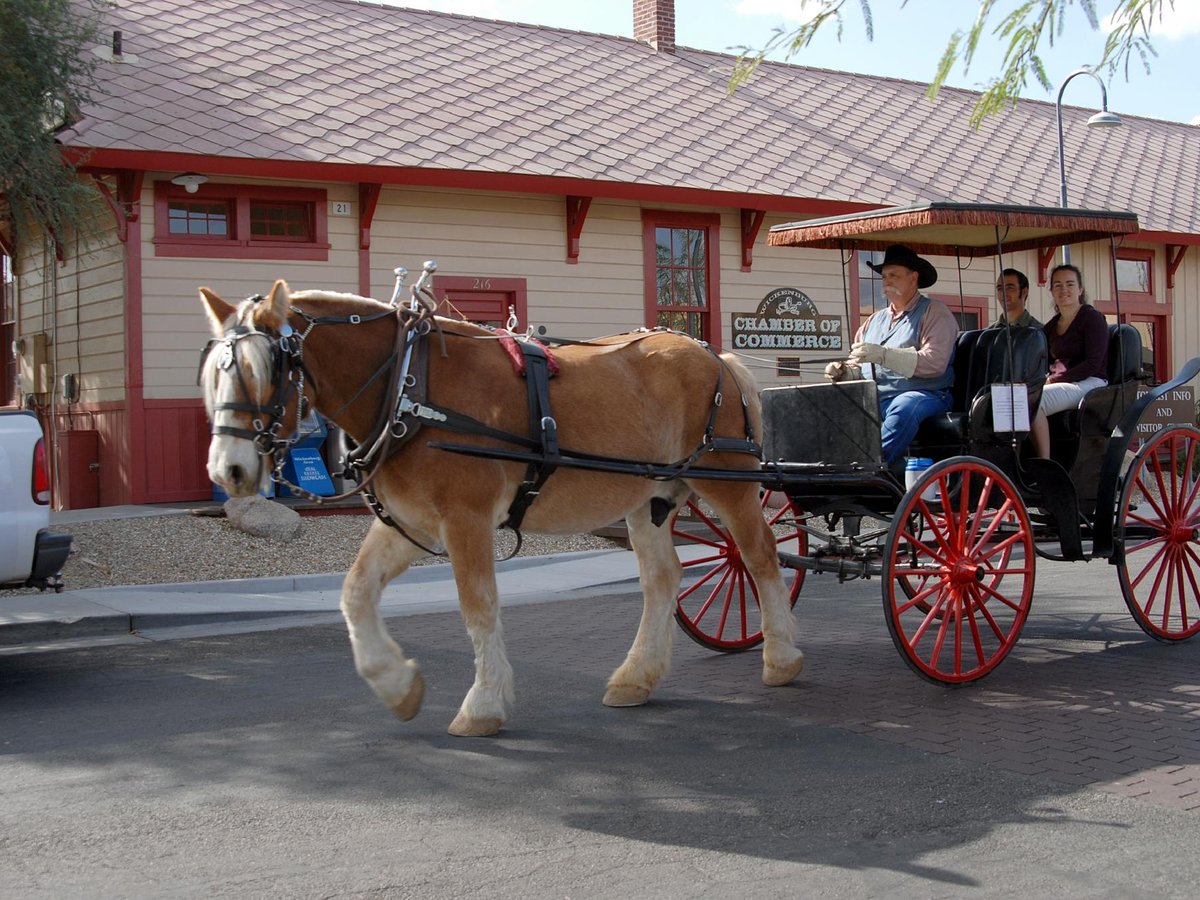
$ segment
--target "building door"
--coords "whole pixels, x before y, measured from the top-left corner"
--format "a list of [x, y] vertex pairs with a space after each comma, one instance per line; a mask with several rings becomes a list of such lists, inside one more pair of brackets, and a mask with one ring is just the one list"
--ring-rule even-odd
[[435, 294], [439, 301], [438, 314], [446, 318], [462, 320], [497, 328], [504, 328], [510, 315], [517, 317], [515, 331], [524, 332], [527, 326], [526, 279], [452, 276], [440, 276], [435, 278]]

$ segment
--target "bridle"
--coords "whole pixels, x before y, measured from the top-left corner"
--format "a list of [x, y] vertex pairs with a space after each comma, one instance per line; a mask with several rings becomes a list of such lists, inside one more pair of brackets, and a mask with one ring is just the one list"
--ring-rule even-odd
[[[269, 460], [275, 473], [281, 470], [287, 449], [294, 443], [295, 438], [282, 432], [287, 407], [295, 397], [298, 405], [297, 422], [302, 421], [307, 414], [308, 401], [304, 390], [306, 379], [312, 381], [303, 361], [303, 342], [312, 325], [302, 334], [297, 334], [286, 322], [277, 336], [240, 324], [228, 329], [222, 337], [210, 340], [202, 352], [198, 380], [202, 376], [209, 355], [218, 352], [216, 366], [227, 374], [231, 368], [237, 379], [239, 393], [246, 400], [215, 403], [211, 410], [214, 415], [212, 434], [229, 435], [251, 441], [260, 456]], [[245, 341], [256, 336], [268, 340], [272, 393], [265, 402], [255, 402], [239, 359], [239, 349]], [[226, 411], [251, 414], [251, 429], [217, 423], [215, 413]], [[256, 303], [264, 299], [260, 294], [250, 299]]]
[[[242, 324], [231, 326], [221, 337], [210, 340], [202, 351], [197, 382], [202, 378], [208, 358], [215, 352], [221, 354], [217, 359], [216, 368], [228, 373], [231, 368], [238, 381], [238, 391], [245, 400], [214, 403], [211, 409], [214, 419], [212, 430], [213, 435], [227, 435], [249, 440], [260, 456], [269, 462], [272, 480], [297, 490], [283, 475], [287, 452], [300, 438], [298, 427], [286, 436], [283, 432], [285, 412], [294, 398], [297, 404], [297, 426], [309, 413], [309, 401], [305, 391], [306, 384], [316, 386], [316, 381], [306, 367], [303, 356], [304, 342], [317, 325], [340, 324], [358, 325], [398, 315], [398, 310], [390, 308], [373, 315], [312, 316], [296, 306], [289, 306], [289, 312], [305, 321], [306, 327], [300, 333], [285, 322], [276, 335]], [[256, 402], [243, 370], [245, 353], [238, 350], [246, 340], [255, 337], [265, 339], [268, 343], [271, 396], [263, 402]], [[216, 413], [227, 412], [248, 413], [251, 417], [251, 428], [216, 423]], [[387, 359], [370, 384], [394, 365], [393, 356]], [[261, 295], [256, 295], [249, 300], [256, 304], [265, 300]], [[358, 491], [352, 490], [341, 496], [348, 496]]]

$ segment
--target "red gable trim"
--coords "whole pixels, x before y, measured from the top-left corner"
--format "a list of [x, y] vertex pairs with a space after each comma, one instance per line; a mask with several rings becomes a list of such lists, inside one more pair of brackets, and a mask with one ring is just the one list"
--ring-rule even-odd
[[200, 156], [150, 151], [96, 149], [78, 151], [69, 149], [66, 154], [88, 171], [102, 167], [137, 168], [158, 171], [197, 171], [209, 175], [217, 175], [338, 182], [359, 182], [513, 192], [564, 196], [568, 195], [706, 206], [766, 208], [778, 212], [827, 215], [870, 209], [879, 205], [810, 198], [770, 196], [660, 185], [597, 181], [583, 179], [457, 170], [358, 165], [297, 161]]

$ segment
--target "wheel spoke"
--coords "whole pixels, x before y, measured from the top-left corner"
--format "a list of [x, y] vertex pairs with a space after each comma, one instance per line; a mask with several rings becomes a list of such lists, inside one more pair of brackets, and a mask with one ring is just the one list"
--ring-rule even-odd
[[[693, 526], [685, 530], [676, 526], [672, 532], [682, 545], [693, 545], [701, 555], [682, 563], [682, 569], [695, 574], [696, 580], [678, 592], [674, 617], [687, 635], [706, 647], [724, 652], [739, 652], [758, 645], [763, 641], [761, 604], [757, 587], [731, 535], [710, 512], [706, 512], [693, 501], [688, 501], [693, 517]], [[765, 494], [762, 500], [763, 522], [768, 525], [774, 523], [773, 546], [777, 552], [807, 553], [807, 533], [797, 524], [801, 516], [790, 500], [780, 509], [768, 507], [769, 499]], [[788, 602], [794, 606], [803, 582], [804, 571], [790, 568], [783, 573]]]
[[719, 575], [723, 572], [728, 573], [728, 567], [714, 567], [707, 572], [691, 586], [680, 592], [679, 599], [681, 600], [685, 599], [708, 582]]
[[[973, 681], [993, 670], [1012, 648], [1025, 621], [1031, 599], [1036, 555], [1021, 498], [1009, 479], [989, 462], [964, 457], [943, 461], [912, 487], [896, 514], [888, 534], [884, 568], [884, 599], [888, 625], [898, 650], [913, 669], [928, 679], [952, 684]], [[938, 492], [932, 501], [922, 497], [931, 486]]]
[[1140, 449], [1130, 468], [1120, 501], [1117, 533], [1127, 542], [1117, 560], [1118, 575], [1125, 602], [1136, 622], [1148, 635], [1163, 641], [1180, 641], [1200, 633], [1200, 556], [1197, 552], [1196, 524], [1200, 514], [1200, 481], [1195, 470], [1200, 461], [1200, 432], [1194, 426], [1166, 426]]

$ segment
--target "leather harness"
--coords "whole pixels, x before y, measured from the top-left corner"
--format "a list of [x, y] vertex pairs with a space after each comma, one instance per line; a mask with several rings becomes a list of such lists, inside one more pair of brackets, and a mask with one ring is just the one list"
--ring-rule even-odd
[[[554, 367], [545, 347], [531, 338], [513, 335], [525, 363], [529, 432], [527, 437], [488, 426], [474, 417], [428, 403], [428, 338], [436, 327], [445, 357], [445, 336], [428, 307], [391, 309], [372, 316], [312, 317], [295, 307], [289, 309], [308, 324], [300, 335], [286, 324], [276, 336], [238, 324], [221, 338], [210, 341], [201, 358], [201, 366], [217, 346], [224, 346], [218, 364], [222, 369], [235, 368], [246, 402], [216, 404], [213, 409], [251, 413], [254, 430], [214, 425], [213, 434], [229, 434], [254, 441], [258, 453], [272, 461], [272, 479], [288, 486], [293, 492], [319, 503], [359, 494], [381, 522], [397, 530], [407, 540], [431, 554], [441, 555], [410, 536], [382, 505], [370, 485], [384, 462], [410, 442], [425, 421], [445, 430], [486, 437], [524, 449], [521, 453], [496, 449], [494, 457], [526, 461], [525, 473], [500, 527], [512, 529], [518, 539], [514, 555], [521, 546], [521, 522], [551, 475], [562, 466], [635, 474], [658, 480], [673, 480], [682, 476], [707, 452], [751, 453], [761, 460], [762, 448], [754, 439], [746, 396], [742, 393], [745, 438], [725, 438], [714, 435], [727, 365], [707, 343], [700, 342], [718, 361], [716, 389], [702, 441], [691, 455], [671, 463], [640, 463], [560, 448], [550, 401], [549, 381]], [[321, 497], [290, 483], [282, 473], [285, 452], [296, 438], [279, 438], [285, 408], [295, 392], [303, 415], [305, 381], [308, 374], [303, 363], [303, 342], [315, 326], [327, 324], [359, 324], [386, 316], [397, 316], [397, 335], [393, 354], [342, 408], [348, 406], [378, 379], [393, 371], [384, 405], [370, 436], [347, 453], [344, 473], [357, 482], [355, 488], [333, 497]], [[240, 367], [235, 366], [238, 342], [254, 334], [269, 338], [275, 386], [272, 398], [265, 404], [253, 403]], [[488, 456], [488, 449], [431, 444], [436, 447]], [[638, 340], [670, 329], [642, 329], [630, 339]], [[554, 343], [589, 343], [585, 341], [550, 341]], [[666, 517], [655, 515], [657, 525]]]

